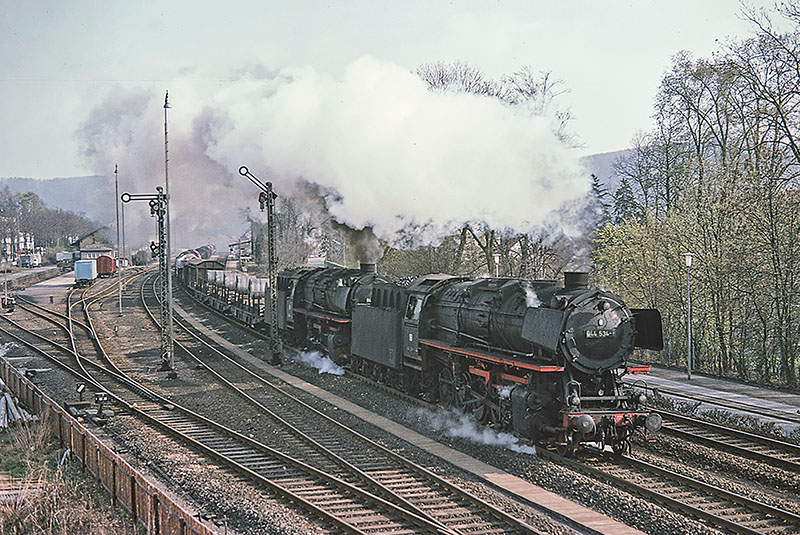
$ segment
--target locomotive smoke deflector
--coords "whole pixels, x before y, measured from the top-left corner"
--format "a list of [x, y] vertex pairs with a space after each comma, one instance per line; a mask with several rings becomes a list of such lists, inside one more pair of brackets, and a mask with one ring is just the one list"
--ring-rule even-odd
[[524, 318], [521, 334], [524, 339], [547, 351], [554, 352], [557, 350], [565, 314], [561, 310], [543, 307], [527, 308]]
[[634, 345], [638, 348], [660, 351], [663, 350], [663, 336], [661, 315], [659, 311], [654, 309], [631, 309], [634, 319], [636, 330]]

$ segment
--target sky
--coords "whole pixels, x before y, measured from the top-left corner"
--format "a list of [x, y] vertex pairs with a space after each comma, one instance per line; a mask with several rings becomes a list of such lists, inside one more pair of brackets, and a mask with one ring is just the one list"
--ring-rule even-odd
[[[262, 0], [137, 2], [76, 0], [23, 2], [0, 0], [0, 177], [48, 178], [99, 175], [111, 179], [118, 164], [123, 192], [150, 193], [164, 178], [164, 97], [169, 89], [171, 216], [178, 245], [222, 244], [241, 234], [246, 218], [257, 211], [251, 186], [236, 172], [243, 163], [321, 221], [329, 217], [353, 229], [372, 228], [378, 237], [396, 242], [413, 231], [415, 245], [434, 243], [463, 224], [482, 224], [516, 233], [546, 228], [575, 233], [568, 213], [591, 187], [579, 156], [627, 149], [636, 133], [650, 129], [654, 97], [674, 54], [686, 49], [696, 57], [708, 57], [729, 39], [742, 40], [751, 34], [750, 24], [741, 19], [738, 0], [610, 1], [401, 0], [276, 1]], [[467, 62], [494, 79], [527, 68], [549, 72], [569, 90], [556, 103], [572, 112], [569, 128], [582, 146], [568, 149], [554, 136], [551, 121], [482, 96], [431, 93], [415, 73], [419, 65], [436, 62]], [[154, 225], [145, 210], [129, 210], [128, 231], [147, 241]], [[113, 204], [97, 198], [97, 205], [111, 215]], [[756, 7], [771, 7], [771, 2], [752, 0]]]
[[269, 69], [307, 66], [336, 76], [354, 61], [366, 55], [412, 70], [425, 62], [462, 60], [480, 68], [488, 75], [498, 77], [526, 66], [550, 71], [571, 90], [559, 100], [573, 112], [572, 128], [583, 143], [587, 155], [626, 148], [636, 131], [649, 129], [654, 95], [672, 55], [685, 48], [698, 57], [708, 56], [727, 37], [739, 38], [749, 35], [749, 25], [739, 18], [739, 3], [733, 0], [623, 1], [381, 1], [179, 1], [157, 2], [0, 0], [0, 112], [4, 125], [0, 134], [0, 177], [46, 178], [91, 175], [97, 172], [79, 153], [75, 131], [96, 103], [111, 93], [138, 87], [172, 91], [174, 108], [180, 109], [181, 91], [190, 87], [201, 103], [225, 86], [230, 70], [258, 63]]

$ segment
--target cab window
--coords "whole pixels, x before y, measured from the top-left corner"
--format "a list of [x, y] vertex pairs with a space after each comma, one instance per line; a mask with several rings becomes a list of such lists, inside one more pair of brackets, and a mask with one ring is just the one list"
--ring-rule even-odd
[[405, 315], [406, 319], [418, 320], [420, 313], [422, 304], [422, 300], [413, 295], [409, 297], [408, 304]]

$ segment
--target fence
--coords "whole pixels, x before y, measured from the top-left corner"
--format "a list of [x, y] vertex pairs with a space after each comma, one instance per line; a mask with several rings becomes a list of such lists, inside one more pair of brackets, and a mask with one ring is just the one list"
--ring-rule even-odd
[[0, 359], [0, 376], [29, 412], [35, 414], [52, 427], [64, 447], [69, 448], [73, 457], [80, 462], [83, 469], [92, 474], [109, 493], [114, 504], [131, 514], [141, 526], [147, 530], [148, 535], [215, 535], [219, 533], [215, 528], [201, 523], [199, 519], [164, 493], [146, 476], [136, 470], [95, 436], [84, 426], [42, 392], [4, 359]]

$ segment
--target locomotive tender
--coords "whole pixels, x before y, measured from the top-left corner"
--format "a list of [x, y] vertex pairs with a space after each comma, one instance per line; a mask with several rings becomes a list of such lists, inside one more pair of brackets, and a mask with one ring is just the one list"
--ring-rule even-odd
[[[653, 309], [629, 309], [619, 296], [609, 292], [589, 289], [587, 273], [565, 273], [564, 286], [554, 280], [529, 280], [509, 278], [467, 278], [438, 274], [423, 275], [404, 288], [376, 274], [374, 264], [362, 264], [361, 269], [299, 267], [283, 271], [278, 278], [277, 326], [283, 340], [295, 346], [321, 349], [339, 364], [349, 364], [352, 370], [415, 396], [473, 414], [480, 422], [534, 440], [553, 438], [561, 453], [573, 453], [583, 443], [609, 444], [617, 453], [626, 451], [633, 431], [656, 432], [661, 427], [661, 417], [646, 408], [646, 396], [623, 386], [621, 376], [646, 372], [650, 366], [629, 366], [628, 361], [635, 348], [660, 350], [663, 346], [660, 313]], [[256, 327], [268, 325], [268, 288], [255, 283], [235, 283], [210, 270], [202, 279], [190, 269], [182, 269], [182, 277], [203, 301]], [[257, 302], [262, 321], [255, 321], [251, 305], [247, 314], [237, 309]]]

